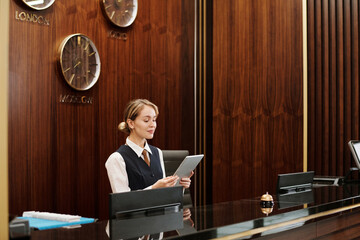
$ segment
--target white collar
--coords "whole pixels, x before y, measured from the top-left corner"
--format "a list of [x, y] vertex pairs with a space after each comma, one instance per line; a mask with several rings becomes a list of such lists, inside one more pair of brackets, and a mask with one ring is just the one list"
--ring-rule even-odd
[[127, 145], [136, 153], [138, 157], [141, 157], [142, 155], [143, 150], [145, 149], [148, 153], [152, 154], [151, 150], [146, 140], [145, 145], [145, 147], [143, 148], [139, 146], [130, 140], [128, 136], [126, 140], [126, 145]]

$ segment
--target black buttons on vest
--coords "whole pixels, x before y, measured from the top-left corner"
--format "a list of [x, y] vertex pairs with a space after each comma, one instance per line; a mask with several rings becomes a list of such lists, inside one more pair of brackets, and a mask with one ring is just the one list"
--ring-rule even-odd
[[156, 176], [152, 173], [151, 176], [152, 177]]

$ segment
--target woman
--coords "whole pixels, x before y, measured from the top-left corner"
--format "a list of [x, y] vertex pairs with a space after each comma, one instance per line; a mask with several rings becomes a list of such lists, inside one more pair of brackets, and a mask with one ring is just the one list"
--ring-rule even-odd
[[[129, 134], [126, 140], [126, 144], [121, 146], [117, 151], [110, 155], [105, 164], [113, 193], [144, 189], [151, 189], [174, 186], [180, 178], [173, 176], [166, 177], [162, 152], [159, 148], [149, 145], [146, 140], [153, 138], [157, 124], [156, 120], [159, 112], [157, 106], [151, 102], [145, 99], [137, 99], [129, 102], [124, 112], [124, 122], [119, 123], [119, 130]], [[190, 178], [184, 178], [180, 179], [180, 184], [185, 188], [189, 188], [191, 182]]]

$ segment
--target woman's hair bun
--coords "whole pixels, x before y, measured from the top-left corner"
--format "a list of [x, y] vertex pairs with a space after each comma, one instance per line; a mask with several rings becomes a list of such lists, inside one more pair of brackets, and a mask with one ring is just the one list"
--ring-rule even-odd
[[124, 131], [126, 128], [126, 123], [125, 122], [121, 122], [118, 126], [118, 128], [120, 131]]

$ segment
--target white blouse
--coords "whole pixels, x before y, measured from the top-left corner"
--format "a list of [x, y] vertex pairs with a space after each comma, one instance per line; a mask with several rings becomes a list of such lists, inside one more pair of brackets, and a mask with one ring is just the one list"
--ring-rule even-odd
[[[126, 170], [126, 165], [124, 160], [120, 153], [115, 152], [110, 155], [105, 164], [107, 170], [108, 176], [113, 193], [126, 192], [131, 190], [129, 186], [128, 177]], [[146, 147], [142, 148], [127, 138], [126, 143], [138, 156], [144, 159], [142, 153], [144, 149], [146, 150], [148, 155], [148, 159], [150, 160], [149, 154], [152, 154], [151, 149], [146, 141], [145, 146]], [[158, 147], [157, 149], [159, 152], [161, 166], [163, 174], [163, 178], [165, 178], [165, 170], [162, 151]], [[144, 189], [152, 189], [152, 184], [151, 186]]]

